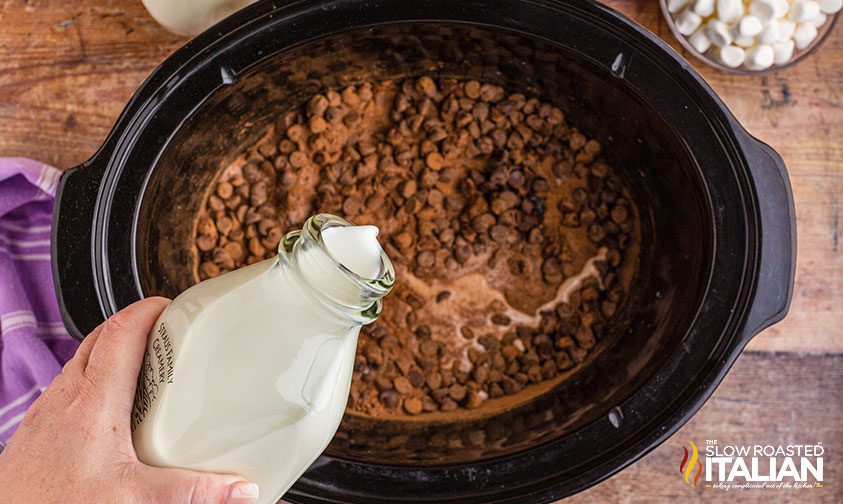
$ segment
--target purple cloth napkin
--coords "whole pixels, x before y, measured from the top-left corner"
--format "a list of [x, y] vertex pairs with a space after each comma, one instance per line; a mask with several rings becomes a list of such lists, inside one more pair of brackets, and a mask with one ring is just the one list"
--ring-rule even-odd
[[0, 447], [5, 446], [20, 422], [29, 406], [60, 371], [64, 363], [73, 356], [78, 344], [66, 331], [61, 321], [52, 278], [50, 255], [50, 239], [51, 217], [55, 192], [61, 173], [51, 166], [25, 158], [0, 158]]

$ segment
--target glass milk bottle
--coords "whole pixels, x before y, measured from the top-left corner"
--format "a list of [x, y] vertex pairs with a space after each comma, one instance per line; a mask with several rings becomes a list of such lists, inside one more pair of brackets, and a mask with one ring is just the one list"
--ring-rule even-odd
[[177, 297], [154, 324], [142, 366], [132, 417], [133, 441], [139, 459], [150, 465], [241, 475], [260, 486], [260, 503], [275, 503], [327, 446], [340, 423], [348, 397], [358, 335], [362, 326], [376, 320], [384, 298], [395, 282], [393, 266], [376, 241], [377, 228], [370, 226], [357, 227], [335, 216], [322, 214], [309, 218], [302, 230], [288, 233], [280, 243], [278, 256], [197, 284]]

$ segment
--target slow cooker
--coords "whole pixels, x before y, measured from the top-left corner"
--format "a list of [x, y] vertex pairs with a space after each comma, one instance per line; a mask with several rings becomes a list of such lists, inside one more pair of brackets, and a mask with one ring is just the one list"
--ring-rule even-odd
[[691, 65], [649, 32], [605, 6], [585, 0], [487, 0], [468, 2], [429, 0], [320, 0], [285, 2], [260, 1], [206, 31], [169, 57], [136, 92], [102, 147], [84, 165], [65, 172], [58, 191], [53, 231], [53, 269], [62, 315], [69, 331], [79, 339], [120, 308], [151, 294], [174, 296], [189, 286], [193, 218], [216, 171], [256, 141], [276, 119], [314, 93], [364, 81], [433, 75], [491, 82], [559, 105], [573, 124], [601, 142], [605, 154], [627, 184], [641, 216], [640, 269], [609, 333], [610, 345], [573, 376], [529, 402], [485, 418], [405, 421], [347, 418], [327, 452], [304, 475], [285, 498], [296, 503], [499, 502], [546, 502], [569, 495], [607, 478], [647, 453], [677, 430], [706, 401], [752, 336], [785, 316], [791, 298], [795, 260], [795, 219], [791, 191], [783, 161], [770, 147], [748, 135]]

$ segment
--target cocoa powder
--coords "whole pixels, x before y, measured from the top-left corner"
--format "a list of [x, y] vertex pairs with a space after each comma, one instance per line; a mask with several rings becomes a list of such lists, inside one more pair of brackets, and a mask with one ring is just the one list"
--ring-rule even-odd
[[616, 171], [600, 157], [601, 145], [567, 123], [561, 109], [493, 84], [426, 77], [363, 84], [312, 96], [299, 108], [284, 114], [270, 132], [232, 165], [222, 169], [196, 221], [197, 282], [273, 256], [284, 232], [301, 227], [307, 217], [320, 211], [339, 214], [356, 223], [380, 226], [382, 243], [396, 267], [398, 282], [378, 321], [361, 331], [348, 410], [371, 416], [411, 416], [480, 408], [490, 402], [530, 393], [538, 384], [567, 376], [597, 349], [624, 300], [636, 263], [638, 236], [637, 213]]

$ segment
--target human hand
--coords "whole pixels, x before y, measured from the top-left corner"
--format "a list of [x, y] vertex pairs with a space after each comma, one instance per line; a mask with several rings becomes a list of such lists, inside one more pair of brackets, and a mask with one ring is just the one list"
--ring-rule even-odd
[[131, 437], [130, 420], [138, 375], [151, 326], [170, 301], [162, 298], [150, 298], [135, 303], [114, 315], [88, 335], [75, 355], [28, 410], [21, 424], [0, 456], [0, 502], [50, 503], [85, 502], [133, 504], [137, 503], [244, 504], [255, 502], [258, 487], [240, 477], [152, 467], [137, 460]]

